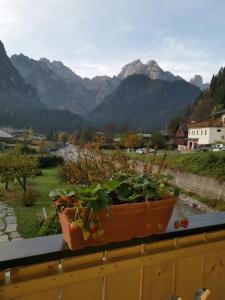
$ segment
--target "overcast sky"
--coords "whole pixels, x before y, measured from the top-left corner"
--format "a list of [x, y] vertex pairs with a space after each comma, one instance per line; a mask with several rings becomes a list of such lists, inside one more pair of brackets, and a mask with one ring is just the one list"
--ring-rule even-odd
[[9, 55], [22, 53], [33, 58], [47, 57], [51, 60], [61, 60], [78, 74], [82, 76], [92, 77], [96, 75], [113, 75], [118, 73], [123, 65], [139, 58], [144, 62], [154, 58], [164, 70], [168, 70], [189, 80], [194, 74], [201, 74], [205, 81], [209, 81], [213, 73], [217, 72], [221, 66], [225, 66], [225, 0], [219, 0], [93, 0], [0, 0], [0, 38], [4, 44]]

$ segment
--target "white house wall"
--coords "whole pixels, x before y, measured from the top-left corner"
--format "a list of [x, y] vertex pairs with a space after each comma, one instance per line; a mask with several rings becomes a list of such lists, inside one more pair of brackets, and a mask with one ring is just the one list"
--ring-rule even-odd
[[225, 127], [205, 127], [203, 128], [190, 128], [188, 134], [188, 138], [193, 139], [198, 139], [198, 142], [197, 142], [199, 145], [212, 144], [218, 141], [225, 142]]
[[224, 113], [221, 117], [221, 121], [225, 124], [225, 115]]

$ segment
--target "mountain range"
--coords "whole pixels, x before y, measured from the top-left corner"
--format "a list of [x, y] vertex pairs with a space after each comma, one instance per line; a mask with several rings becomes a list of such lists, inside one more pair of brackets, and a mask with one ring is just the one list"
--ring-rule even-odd
[[111, 78], [106, 76], [99, 76], [92, 79], [85, 78], [83, 79], [71, 70], [60, 61], [54, 61], [50, 62], [47, 58], [42, 58], [39, 60], [35, 60], [21, 54], [19, 55], [13, 55], [11, 58], [11, 62], [20, 73], [25, 81], [36, 88], [44, 104], [50, 109], [68, 110], [68, 111], [82, 115], [86, 115], [90, 112], [103, 100], [105, 96], [111, 93], [119, 84], [119, 80], [115, 77]]
[[37, 89], [25, 81], [16, 68], [14, 67], [6, 53], [3, 43], [0, 40], [0, 126], [11, 126], [19, 128], [28, 127], [32, 127], [39, 131], [46, 132], [46, 130], [66, 130], [68, 131], [75, 130], [83, 126], [84, 122], [80, 116], [71, 113], [67, 111], [49, 110], [41, 100]]
[[210, 85], [208, 89], [202, 92], [196, 100], [194, 104], [191, 109], [189, 116], [190, 119], [198, 120], [199, 119], [201, 120], [207, 118], [212, 114], [214, 113], [225, 109], [225, 68], [221, 68], [217, 74], [213, 76]]
[[[158, 79], [173, 82], [179, 80], [183, 80], [180, 76], [176, 76], [171, 73], [160, 68], [156, 61], [152, 60], [148, 61], [145, 65], [141, 60], [136, 60], [124, 66], [118, 76], [111, 77], [107, 76], [97, 76], [91, 79], [81, 77], [75, 73], [61, 62], [59, 61], [54, 61], [50, 62], [47, 58], [42, 58], [39, 60], [35, 60], [21, 54], [19, 55], [13, 55], [10, 60], [20, 73], [25, 81], [35, 87], [37, 90], [43, 103], [50, 109], [68, 110], [71, 112], [86, 116], [93, 110], [103, 101], [105, 97], [112, 93], [117, 88], [121, 81], [131, 75], [138, 74], [142, 74], [147, 76], [151, 79]], [[197, 79], [191, 82], [202, 89], [203, 85], [200, 87], [199, 82]]]
[[[13, 122], [14, 126], [35, 126], [43, 129], [46, 123], [43, 119], [44, 114], [53, 122], [59, 117], [63, 122], [57, 121], [50, 127], [72, 130], [88, 124], [101, 129], [108, 124], [114, 122], [119, 126], [126, 126], [133, 129], [142, 128], [146, 130], [160, 129], [165, 125], [168, 119], [184, 107], [191, 104], [200, 93], [199, 85], [199, 77], [195, 78], [190, 84], [180, 77], [160, 68], [156, 61], [151, 60], [144, 64], [140, 60], [136, 60], [124, 66], [118, 76], [111, 77], [107, 76], [97, 76], [91, 79], [81, 77], [59, 61], [51, 61], [45, 58], [37, 60], [28, 57], [22, 54], [14, 55], [9, 59], [5, 52], [4, 46], [1, 42], [0, 47], [0, 105], [7, 114], [0, 122], [0, 126], [4, 120], [10, 120], [9, 115], [16, 117]], [[13, 84], [16, 75], [18, 84], [13, 88]], [[20, 89], [23, 85], [25, 97]], [[5, 86], [5, 80], [12, 83]], [[124, 111], [123, 118], [120, 111]], [[38, 114], [41, 121], [37, 120]], [[45, 110], [45, 114], [39, 113]], [[134, 111], [138, 112], [136, 117]], [[30, 117], [35, 113], [35, 117]]]
[[156, 79], [154, 80], [145, 75], [135, 74], [124, 79], [113, 93], [106, 97], [104, 101], [89, 115], [89, 120], [90, 124], [98, 129], [104, 129], [113, 124], [117, 129], [122, 131], [124, 128], [128, 128], [132, 130], [140, 130], [146, 132], [150, 130], [152, 131], [165, 128], [169, 120], [179, 112], [183, 110], [187, 105], [191, 105], [200, 94], [200, 89], [192, 85], [183, 80], [168, 81]]

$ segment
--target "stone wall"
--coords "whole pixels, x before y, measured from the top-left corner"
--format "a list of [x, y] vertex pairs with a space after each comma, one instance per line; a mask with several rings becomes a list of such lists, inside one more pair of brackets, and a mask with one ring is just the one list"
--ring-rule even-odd
[[[208, 177], [200, 176], [190, 173], [182, 171], [166, 169], [161, 172], [165, 174], [170, 174], [174, 176], [176, 178], [171, 181], [171, 182], [177, 186], [187, 191], [193, 192], [202, 196], [203, 196], [214, 199], [223, 199], [225, 202], [225, 182], [220, 183], [218, 180]], [[154, 166], [153, 172], [157, 172], [158, 166]]]

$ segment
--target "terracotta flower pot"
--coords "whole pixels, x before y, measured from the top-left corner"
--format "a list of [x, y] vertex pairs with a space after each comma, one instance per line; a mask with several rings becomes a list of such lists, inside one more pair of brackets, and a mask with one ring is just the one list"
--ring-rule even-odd
[[70, 249], [75, 250], [90, 246], [97, 246], [107, 244], [114, 242], [119, 242], [129, 240], [135, 238], [139, 238], [152, 235], [165, 233], [176, 202], [175, 198], [171, 197], [166, 199], [155, 201], [148, 201], [139, 203], [116, 205], [111, 206], [111, 212], [105, 210], [99, 213], [99, 218], [104, 230], [104, 235], [103, 239], [98, 238], [94, 239], [91, 235], [85, 242], [80, 228], [75, 232], [71, 232], [69, 224], [74, 215], [74, 208], [66, 208], [63, 212], [59, 213], [59, 218], [61, 225], [64, 238]]

